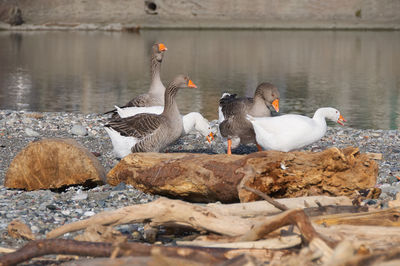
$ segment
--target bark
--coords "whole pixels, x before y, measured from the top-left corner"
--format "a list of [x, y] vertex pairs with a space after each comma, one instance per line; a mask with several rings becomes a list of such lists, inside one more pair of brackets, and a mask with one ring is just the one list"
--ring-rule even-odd
[[195, 261], [204, 262], [215, 263], [223, 261], [227, 259], [225, 254], [229, 249], [216, 248], [190, 247], [154, 246], [138, 243], [122, 243], [117, 246], [110, 243], [104, 243], [88, 242], [60, 239], [55, 239], [51, 240], [40, 240], [32, 241], [20, 249], [15, 252], [4, 255], [0, 258], [0, 266], [15, 265], [35, 257], [52, 254], [62, 254], [97, 257], [110, 257], [115, 250], [118, 250], [117, 256], [149, 256], [155, 253], [170, 257], [190, 258]]
[[244, 202], [258, 200], [259, 196], [249, 191], [243, 189], [243, 185], [256, 189], [274, 198], [294, 197], [316, 195], [346, 195], [352, 197], [357, 196], [357, 190], [370, 188], [375, 185], [378, 172], [378, 165], [365, 154], [361, 154], [357, 148], [350, 147], [345, 149], [331, 148], [319, 153], [304, 151], [287, 152], [266, 151], [243, 155], [230, 155], [220, 154], [214, 155], [202, 154], [170, 153], [166, 154], [154, 153], [140, 153], [132, 154], [126, 157], [108, 173], [108, 182], [112, 185], [116, 185], [122, 182], [133, 185], [144, 192], [188, 200], [194, 202], [209, 202], [220, 201], [226, 203], [240, 201]]

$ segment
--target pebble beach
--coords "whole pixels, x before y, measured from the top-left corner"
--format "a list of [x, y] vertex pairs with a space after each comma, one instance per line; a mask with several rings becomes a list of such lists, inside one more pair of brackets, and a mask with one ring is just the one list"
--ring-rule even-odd
[[[44, 238], [46, 233], [61, 225], [84, 219], [106, 210], [112, 210], [133, 204], [144, 203], [154, 200], [157, 196], [144, 194], [131, 186], [122, 183], [115, 187], [104, 185], [88, 189], [80, 186], [70, 187], [63, 191], [56, 191], [44, 190], [27, 192], [22, 190], [16, 190], [8, 189], [3, 186], [6, 172], [12, 160], [29, 142], [46, 138], [72, 138], [97, 156], [107, 172], [118, 163], [113, 154], [111, 142], [103, 128], [109, 116], [98, 114], [58, 113], [43, 113], [5, 110], [0, 110], [0, 247], [17, 248], [27, 242], [9, 237], [7, 233], [7, 226], [13, 219], [18, 219], [30, 226], [33, 232], [39, 239]], [[328, 132], [321, 140], [304, 148], [303, 150], [320, 151], [333, 146], [340, 148], [351, 146], [358, 147], [363, 152], [382, 153], [384, 159], [376, 161], [379, 165], [379, 173], [377, 186], [383, 190], [379, 200], [385, 207], [385, 202], [393, 198], [400, 190], [400, 130], [374, 130], [356, 129], [329, 124]], [[225, 145], [218, 136], [210, 145], [198, 132], [183, 137], [165, 150], [169, 152], [225, 153]], [[132, 235], [133, 231], [142, 233], [143, 229], [141, 225], [126, 225], [118, 227], [120, 231], [125, 231]], [[238, 154], [245, 154], [257, 151], [255, 145], [241, 146], [232, 152]], [[217, 121], [210, 121], [215, 133], [217, 130]]]

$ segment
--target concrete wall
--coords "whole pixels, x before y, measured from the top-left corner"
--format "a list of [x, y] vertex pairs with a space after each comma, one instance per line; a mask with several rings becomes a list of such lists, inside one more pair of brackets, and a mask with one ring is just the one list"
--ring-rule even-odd
[[26, 24], [35, 24], [52, 26], [68, 24], [72, 25], [92, 23], [99, 25], [118, 23], [129, 26], [138, 26], [142, 28], [242, 28], [365, 28], [400, 29], [400, 0], [4, 0], [0, 2], [0, 20], [6, 21], [9, 8], [16, 6], [22, 11], [22, 17]]

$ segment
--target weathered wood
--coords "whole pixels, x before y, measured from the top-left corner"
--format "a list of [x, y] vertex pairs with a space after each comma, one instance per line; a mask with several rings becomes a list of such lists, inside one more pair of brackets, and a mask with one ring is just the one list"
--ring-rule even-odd
[[140, 153], [132, 154], [126, 157], [108, 173], [108, 181], [112, 186], [124, 181], [147, 193], [157, 194], [176, 198], [180, 198], [195, 202], [211, 202], [215, 201], [228, 202], [234, 202], [240, 200], [244, 202], [257, 200], [259, 196], [240, 188], [244, 185], [258, 190], [274, 198], [294, 197], [310, 195], [340, 195], [355, 196], [357, 190], [373, 187], [375, 185], [378, 172], [378, 165], [366, 155], [360, 153], [357, 148], [350, 147], [345, 149], [330, 148], [322, 152], [297, 151], [288, 153], [273, 151], [266, 151], [243, 155], [227, 155], [223, 154], [211, 155], [206, 154], [164, 153]]
[[238, 236], [249, 230], [255, 221], [259, 221], [261, 218], [238, 219], [238, 216], [226, 216], [217, 212], [212, 212], [205, 207], [192, 204], [178, 200], [172, 200], [165, 198], [160, 198], [155, 201], [145, 204], [134, 205], [118, 209], [118, 210], [99, 213], [85, 220], [81, 220], [73, 223], [64, 225], [49, 232], [47, 238], [53, 238], [69, 232], [77, 231], [97, 224], [102, 225], [114, 225], [143, 222], [150, 222], [152, 226], [164, 225], [173, 226], [186, 226], [201, 231], [213, 232], [228, 236]]
[[400, 207], [396, 208], [374, 211], [368, 212], [354, 213], [350, 214], [346, 213], [329, 215], [312, 219], [313, 222], [317, 224], [332, 225], [338, 224], [359, 225], [366, 225], [389, 226], [400, 226], [400, 219], [399, 221], [400, 213]]
[[348, 241], [352, 243], [356, 247], [364, 246], [372, 251], [387, 250], [400, 245], [400, 227], [373, 226], [359, 225], [344, 225], [346, 224], [327, 226], [314, 224], [315, 230], [327, 237], [338, 242], [344, 241]]
[[105, 171], [96, 157], [85, 148], [72, 139], [44, 139], [44, 140], [32, 142], [26, 147], [18, 153], [11, 163], [6, 175], [4, 185], [9, 188], [14, 188], [30, 190], [45, 189], [54, 189], [69, 185], [86, 184], [100, 184], [104, 183], [106, 178]]
[[89, 242], [60, 239], [53, 239], [49, 240], [38, 240], [30, 242], [20, 249], [12, 253], [9, 253], [0, 257], [0, 266], [15, 265], [33, 258], [45, 255], [54, 254], [62, 254], [97, 257], [110, 257], [114, 250], [118, 247], [119, 250], [117, 256], [149, 256], [153, 254], [161, 254], [168, 257], [186, 258], [190, 258], [196, 261], [214, 263], [222, 262], [227, 259], [225, 254], [230, 249], [214, 248], [192, 247], [181, 247], [148, 245], [140, 243], [122, 243], [117, 246], [110, 243], [105, 243]]
[[273, 199], [267, 195], [256, 189], [248, 187], [245, 184], [242, 188], [255, 194], [259, 196], [270, 204], [278, 209], [282, 210], [280, 211], [285, 211], [289, 209], [286, 205], [282, 204], [277, 201]]
[[[81, 230], [90, 226], [101, 225], [114, 225], [143, 222], [150, 222], [151, 226], [163, 225], [169, 227], [187, 227], [195, 230], [212, 232], [227, 236], [240, 236], [246, 232], [257, 223], [261, 221], [265, 221], [265, 216], [269, 209], [263, 209], [259, 202], [239, 204], [226, 205], [226, 209], [216, 204], [208, 206], [203, 206], [192, 204], [178, 200], [172, 200], [165, 198], [161, 198], [156, 201], [144, 204], [128, 206], [114, 211], [102, 212], [85, 220], [81, 220], [74, 223], [64, 225], [49, 232], [47, 238], [53, 238], [69, 232]], [[257, 209], [248, 205], [261, 206], [257, 216]], [[246, 209], [242, 205], [250, 208]], [[237, 210], [236, 215], [233, 210]]]
[[9, 248], [0, 247], [0, 253], [9, 253], [14, 252], [17, 250]]
[[275, 216], [269, 217], [262, 222], [255, 225], [247, 232], [238, 238], [238, 241], [252, 241], [257, 240], [262, 238], [266, 235], [275, 230], [287, 225], [296, 225], [301, 233], [304, 239], [309, 243], [316, 238], [320, 239], [326, 243], [331, 247], [335, 246], [337, 244], [333, 241], [330, 241], [323, 238], [320, 234], [316, 232], [307, 216], [302, 209], [295, 209], [293, 210], [289, 210]]
[[264, 249], [280, 249], [289, 248], [300, 245], [302, 241], [299, 235], [292, 235], [290, 236], [281, 236], [274, 238], [265, 239], [256, 241], [227, 242], [222, 242], [200, 241], [177, 241], [176, 244], [184, 246], [196, 246], [209, 247], [216, 248], [214, 247], [223, 248], [239, 248], [243, 249], [246, 248], [251, 249], [249, 248]]
[[[211, 203], [205, 205], [211, 212], [216, 211], [226, 216], [239, 216], [243, 217], [266, 216], [274, 214], [280, 213], [281, 211], [267, 202], [265, 201], [254, 201], [256, 202], [236, 203], [231, 204]], [[290, 209], [300, 208], [304, 208], [309, 207], [309, 208], [318, 207], [317, 202], [323, 206], [330, 205], [328, 206], [337, 205], [346, 205], [348, 206], [352, 204], [352, 200], [345, 196], [336, 197], [322, 196], [310, 196], [306, 197], [288, 198], [278, 199], [274, 199], [278, 202], [285, 205]], [[308, 214], [307, 210], [304, 211]]]
[[14, 238], [21, 238], [29, 240], [33, 240], [35, 239], [35, 235], [32, 232], [29, 226], [17, 219], [11, 221], [9, 225], [7, 227], [8, 235]]
[[400, 265], [400, 248], [396, 247], [395, 248], [379, 252], [377, 252], [367, 255], [357, 255], [352, 257], [345, 261], [342, 265], [351, 266], [367, 266], [372, 265], [377, 266], [379, 265], [384, 266], [382, 265], [391, 266]]

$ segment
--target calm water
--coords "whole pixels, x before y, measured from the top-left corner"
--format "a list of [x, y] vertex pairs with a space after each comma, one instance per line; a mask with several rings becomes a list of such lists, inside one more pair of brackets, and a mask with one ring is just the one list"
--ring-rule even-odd
[[193, 31], [169, 30], [165, 31], [143, 31], [139, 34], [117, 32], [0, 32], [0, 109], [40, 111], [64, 111], [90, 113], [108, 111], [115, 104], [124, 104], [134, 96], [147, 91], [150, 80], [149, 65], [151, 44], [162, 41], [168, 47], [162, 67], [161, 75], [165, 85], [178, 73], [188, 74], [200, 89], [182, 89], [177, 96], [181, 113], [199, 111], [209, 119], [217, 119], [218, 99], [224, 90], [251, 97], [256, 86], [263, 81], [273, 82], [281, 91], [281, 113], [298, 113], [311, 116], [318, 107], [329, 106], [338, 108], [348, 121], [347, 125], [357, 128], [395, 129], [400, 127], [400, 32], [384, 31]]

